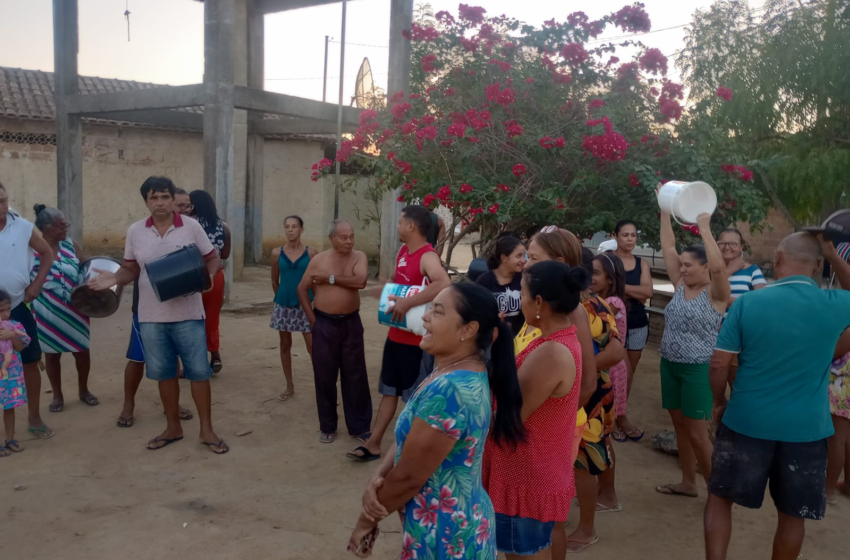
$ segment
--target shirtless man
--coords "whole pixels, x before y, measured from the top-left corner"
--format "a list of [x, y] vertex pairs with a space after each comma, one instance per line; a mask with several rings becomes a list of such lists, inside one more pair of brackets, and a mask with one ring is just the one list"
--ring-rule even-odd
[[[337, 407], [337, 380], [340, 375], [343, 406], [347, 428], [351, 437], [361, 437], [369, 433], [372, 417], [372, 405], [366, 367], [363, 328], [359, 315], [360, 303], [360, 292], [367, 284], [368, 265], [365, 253], [353, 250], [355, 233], [352, 224], [346, 220], [336, 220], [330, 224], [329, 235], [333, 248], [319, 254], [310, 261], [297, 291], [300, 303], [308, 319], [313, 336], [313, 350], [312, 359], [322, 443], [332, 443], [337, 435], [338, 420]], [[311, 305], [308, 293], [312, 289], [314, 299]]]

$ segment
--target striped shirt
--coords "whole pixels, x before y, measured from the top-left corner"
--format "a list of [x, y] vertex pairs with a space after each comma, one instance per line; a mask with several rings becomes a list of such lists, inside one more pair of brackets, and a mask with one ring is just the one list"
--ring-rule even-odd
[[757, 285], [765, 285], [766, 281], [759, 267], [755, 265], [751, 265], [734, 273], [728, 278], [731, 286], [731, 297], [733, 301], [746, 293], [753, 290]]

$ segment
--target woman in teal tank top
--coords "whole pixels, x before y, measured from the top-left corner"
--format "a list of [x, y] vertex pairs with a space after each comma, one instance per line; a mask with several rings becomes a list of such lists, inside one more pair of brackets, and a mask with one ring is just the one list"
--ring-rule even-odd
[[280, 341], [280, 357], [286, 381], [286, 388], [277, 398], [282, 401], [288, 401], [294, 394], [291, 349], [293, 332], [302, 332], [308, 353], [312, 356], [312, 338], [308, 320], [298, 300], [297, 288], [307, 268], [309, 261], [317, 255], [315, 250], [305, 246], [300, 242], [303, 231], [303, 220], [297, 216], [288, 216], [284, 223], [287, 244], [273, 250], [271, 259], [272, 263], [271, 276], [275, 306], [271, 319], [271, 328], [279, 331]]

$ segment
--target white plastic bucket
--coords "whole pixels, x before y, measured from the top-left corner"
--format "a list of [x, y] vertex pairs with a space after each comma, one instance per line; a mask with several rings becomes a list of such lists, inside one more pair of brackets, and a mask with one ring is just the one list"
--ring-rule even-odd
[[425, 334], [423, 318], [425, 314], [430, 308], [430, 304], [421, 305], [410, 309], [403, 320], [395, 323], [392, 319], [392, 310], [394, 306], [393, 302], [389, 300], [390, 295], [400, 298], [412, 297], [424, 289], [424, 286], [411, 286], [388, 283], [384, 286], [379, 303], [378, 318], [379, 323], [385, 325], [408, 331], [420, 336]]
[[669, 181], [660, 188], [657, 196], [659, 207], [664, 211], [670, 214], [679, 224], [692, 224], [697, 222], [697, 218], [701, 213], [713, 214], [717, 206], [717, 197], [715, 192], [707, 183], [699, 181], [692, 182], [680, 181]]

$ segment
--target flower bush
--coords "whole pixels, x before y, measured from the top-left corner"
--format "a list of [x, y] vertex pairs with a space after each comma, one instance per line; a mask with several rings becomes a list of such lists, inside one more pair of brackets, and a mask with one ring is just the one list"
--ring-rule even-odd
[[[377, 189], [399, 190], [398, 201], [447, 208], [463, 232], [451, 239], [451, 247], [467, 232], [479, 230], [486, 245], [499, 230], [524, 231], [529, 225], [555, 223], [584, 236], [610, 229], [619, 218], [638, 220], [647, 242], [657, 242], [658, 225], [654, 186], [664, 179], [704, 180], [715, 188], [722, 202], [715, 223], [719, 229], [741, 219], [757, 224], [766, 214], [765, 198], [751, 185], [752, 173], [742, 166], [733, 138], [701, 117], [712, 109], [710, 103], [687, 108], [683, 86], [667, 79], [668, 61], [662, 52], [630, 40], [592, 45], [587, 42], [612, 25], [627, 33], [649, 31], [652, 23], [639, 2], [593, 21], [581, 11], [568, 16], [566, 22], [547, 21], [540, 29], [503, 16], [489, 17], [484, 8], [461, 4], [458, 16], [440, 11], [432, 21], [418, 21], [406, 35], [412, 42], [411, 94], [391, 91], [385, 108], [362, 112], [359, 130], [337, 152], [336, 160], [354, 162], [368, 174]], [[622, 62], [615, 54], [621, 46], [638, 46], [636, 59]], [[731, 103], [732, 93], [718, 84], [713, 103]], [[333, 173], [329, 165], [317, 164], [313, 177]]]

